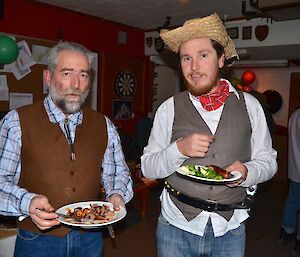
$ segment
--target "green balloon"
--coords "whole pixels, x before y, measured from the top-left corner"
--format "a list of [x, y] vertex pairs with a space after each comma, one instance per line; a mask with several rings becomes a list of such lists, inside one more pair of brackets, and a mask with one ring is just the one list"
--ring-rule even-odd
[[0, 64], [8, 64], [13, 62], [17, 59], [19, 51], [19, 49], [15, 41], [10, 37], [4, 35], [0, 35]]

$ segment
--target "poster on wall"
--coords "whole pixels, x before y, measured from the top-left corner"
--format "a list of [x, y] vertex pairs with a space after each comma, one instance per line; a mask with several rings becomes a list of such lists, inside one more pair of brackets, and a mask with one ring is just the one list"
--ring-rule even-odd
[[4, 67], [2, 71], [6, 72], [10, 72], [14, 74], [15, 78], [18, 80], [20, 80], [31, 72], [31, 71], [30, 67], [34, 65], [35, 63], [32, 57], [32, 55], [27, 43], [25, 40], [23, 40], [17, 43], [19, 50], [18, 58], [13, 62], [9, 64], [4, 65]]
[[33, 60], [37, 63], [35, 64], [40, 64], [47, 65], [48, 63], [47, 58], [47, 54], [50, 49], [50, 47], [43, 46], [34, 44], [32, 46], [32, 54]]
[[117, 120], [130, 119], [132, 116], [132, 103], [131, 101], [119, 100], [114, 100], [113, 103], [113, 116], [115, 120]]
[[5, 75], [0, 75], [0, 101], [8, 101], [9, 99], [9, 90], [7, 82], [7, 76]]
[[94, 52], [92, 52], [93, 57], [92, 64], [92, 72], [91, 79], [90, 92], [88, 98], [87, 96], [86, 104], [90, 106], [93, 109], [97, 111], [98, 93], [98, 64], [99, 62], [98, 57], [98, 53]]
[[33, 94], [31, 93], [10, 93], [9, 110], [14, 110], [20, 107], [34, 103], [33, 102]]

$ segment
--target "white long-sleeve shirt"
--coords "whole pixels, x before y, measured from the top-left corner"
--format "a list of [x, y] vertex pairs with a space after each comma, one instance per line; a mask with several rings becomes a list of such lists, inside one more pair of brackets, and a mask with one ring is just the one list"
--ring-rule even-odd
[[[172, 129], [174, 117], [174, 103], [173, 96], [164, 102], [158, 109], [155, 115], [154, 121], [150, 137], [147, 145], [141, 158], [141, 166], [144, 176], [153, 179], [163, 178], [167, 177], [177, 170], [188, 157], [180, 153], [175, 142], [171, 143]], [[277, 163], [276, 161], [277, 153], [272, 147], [272, 142], [264, 113], [262, 108], [256, 98], [249, 94], [244, 93], [245, 100], [251, 124], [252, 131], [251, 140], [251, 161], [244, 163], [248, 170], [248, 174], [246, 180], [240, 185], [246, 187], [253, 186], [268, 180], [273, 177], [277, 170]], [[167, 221], [173, 225], [181, 229], [197, 235], [203, 236], [206, 224], [209, 218], [211, 219], [215, 237], [221, 236], [230, 230], [236, 228], [249, 217], [247, 209], [236, 209], [230, 220], [228, 221], [216, 213], [203, 211], [195, 218], [188, 222], [183, 215], [175, 205], [164, 188], [160, 198], [162, 203], [162, 214]], [[198, 100], [190, 94], [189, 96], [193, 104], [208, 126], [213, 134], [215, 134], [223, 109], [224, 105], [213, 111], [206, 111]], [[236, 97], [240, 97], [234, 87], [230, 85], [229, 92], [234, 92]]]

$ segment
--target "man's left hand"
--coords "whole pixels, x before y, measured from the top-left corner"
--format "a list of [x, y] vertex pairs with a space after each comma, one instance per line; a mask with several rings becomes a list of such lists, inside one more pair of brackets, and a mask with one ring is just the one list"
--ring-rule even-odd
[[125, 205], [125, 203], [121, 195], [117, 194], [114, 194], [112, 195], [108, 198], [109, 202], [113, 204], [114, 210], [118, 210], [116, 211], [120, 210], [120, 206], [124, 207]]
[[242, 182], [246, 180], [248, 172], [248, 170], [246, 166], [242, 163], [240, 161], [236, 161], [230, 165], [226, 168], [226, 171], [232, 172], [233, 171], [237, 171], [241, 173], [242, 175], [242, 177], [237, 181], [233, 183], [232, 183], [226, 185], [230, 187], [235, 187], [242, 183]]

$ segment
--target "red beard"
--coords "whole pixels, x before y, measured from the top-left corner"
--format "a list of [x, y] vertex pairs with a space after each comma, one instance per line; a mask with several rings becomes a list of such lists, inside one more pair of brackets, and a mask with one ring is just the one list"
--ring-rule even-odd
[[199, 96], [203, 94], [206, 94], [212, 91], [212, 89], [216, 88], [218, 85], [219, 81], [219, 77], [217, 75], [214, 80], [209, 83], [208, 83], [204, 85], [198, 86], [200, 85], [193, 85], [189, 83], [186, 79], [184, 79], [184, 83], [189, 92], [194, 96]]

